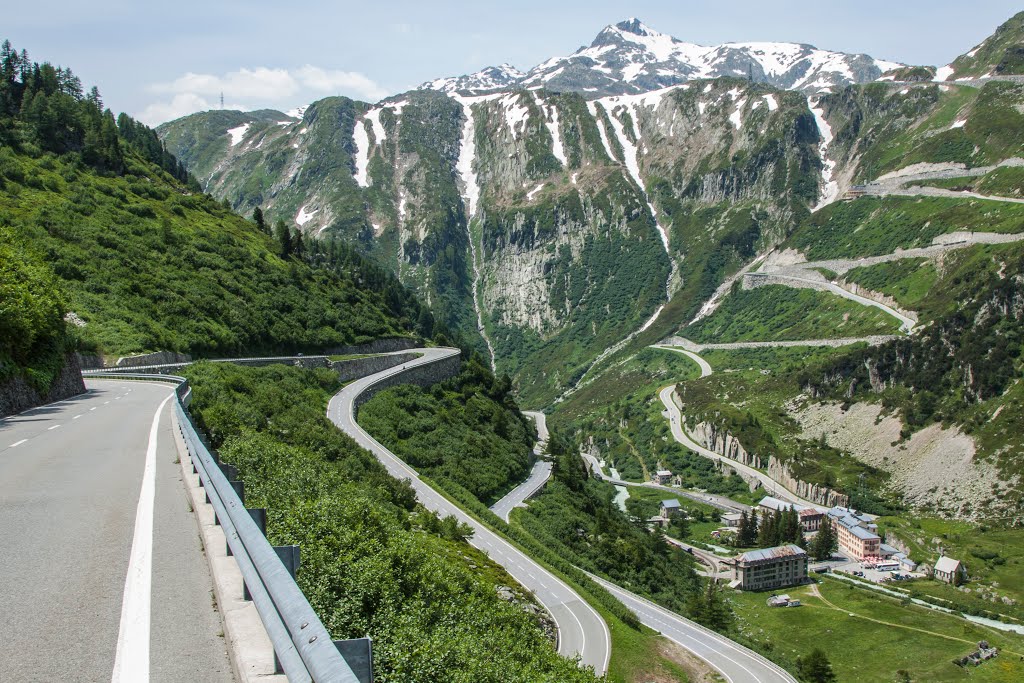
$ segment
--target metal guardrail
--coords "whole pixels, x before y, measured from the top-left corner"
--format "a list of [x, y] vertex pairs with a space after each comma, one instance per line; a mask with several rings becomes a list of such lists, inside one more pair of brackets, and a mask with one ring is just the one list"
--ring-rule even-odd
[[[248, 593], [255, 605], [270, 639], [281, 668], [291, 683], [372, 683], [372, 657], [367, 647], [359, 647], [355, 641], [334, 641], [314, 611], [275, 549], [271, 545], [212, 454], [202, 441], [186, 408], [191, 398], [191, 389], [186, 378], [170, 375], [134, 373], [96, 373], [92, 378], [174, 382], [176, 397], [175, 408], [180, 430], [193, 464], [226, 537], [227, 544], [239, 567]], [[358, 676], [340, 651], [346, 651], [363, 675]]]

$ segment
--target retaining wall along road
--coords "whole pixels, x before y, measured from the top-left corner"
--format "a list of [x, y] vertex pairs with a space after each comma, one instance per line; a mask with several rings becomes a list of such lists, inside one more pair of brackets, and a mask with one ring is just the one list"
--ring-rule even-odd
[[47, 394], [43, 395], [36, 391], [20, 373], [0, 383], [0, 417], [5, 417], [31, 408], [85, 393], [86, 389], [81, 375], [81, 371], [76, 354], [68, 354], [61, 372], [51, 385]]
[[461, 355], [455, 355], [422, 365], [417, 366], [383, 379], [368, 387], [354, 399], [354, 410], [357, 416], [359, 408], [374, 396], [378, 392], [390, 387], [405, 384], [412, 384], [422, 387], [427, 387], [444, 380], [449, 379], [457, 375], [461, 368]]

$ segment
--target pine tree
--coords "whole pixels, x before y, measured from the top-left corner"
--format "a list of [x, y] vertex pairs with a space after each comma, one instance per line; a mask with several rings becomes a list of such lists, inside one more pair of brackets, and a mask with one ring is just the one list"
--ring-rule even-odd
[[752, 547], [756, 544], [759, 526], [759, 518], [758, 509], [756, 507], [752, 509], [745, 535], [742, 540], [742, 547]]
[[292, 239], [291, 232], [283, 220], [279, 219], [275, 224], [274, 230], [274, 234], [279, 246], [279, 253], [282, 257], [286, 258], [292, 254]]
[[834, 683], [837, 678], [826, 655], [822, 650], [815, 648], [807, 656], [802, 658], [798, 657], [796, 666], [798, 676], [809, 683]]
[[826, 516], [821, 526], [810, 545], [810, 553], [815, 560], [821, 561], [830, 559], [833, 553], [838, 547], [837, 539], [835, 530], [830, 519]]
[[260, 207], [256, 207], [253, 212], [252, 219], [258, 230], [262, 233], [267, 234], [268, 232], [267, 226], [264, 215]]

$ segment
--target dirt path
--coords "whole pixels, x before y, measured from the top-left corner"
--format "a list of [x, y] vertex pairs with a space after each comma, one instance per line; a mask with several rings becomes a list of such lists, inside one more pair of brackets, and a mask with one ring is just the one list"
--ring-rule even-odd
[[[907, 630], [914, 631], [941, 638], [968, 644], [973, 647], [977, 645], [977, 641], [969, 640], [929, 630], [881, 620], [852, 612], [848, 609], [841, 608], [837, 606], [825, 597], [820, 591], [819, 587], [816, 583], [813, 587], [812, 593], [824, 603], [828, 608], [847, 614], [849, 617], [861, 619], [882, 625]], [[1024, 656], [1019, 653], [1005, 649], [1001, 649], [1000, 653], [1010, 654], [1016, 656]]]

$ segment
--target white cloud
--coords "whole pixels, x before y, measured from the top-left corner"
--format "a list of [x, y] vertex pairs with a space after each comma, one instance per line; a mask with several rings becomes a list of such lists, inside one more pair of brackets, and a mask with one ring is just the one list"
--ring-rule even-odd
[[137, 117], [151, 126], [199, 111], [209, 110], [218, 106], [221, 95], [238, 104], [224, 105], [227, 109], [246, 110], [267, 107], [285, 108], [329, 95], [339, 94], [376, 102], [389, 92], [362, 73], [337, 70], [328, 70], [308, 64], [293, 70], [266, 67], [244, 68], [221, 75], [186, 73], [172, 81], [152, 84], [145, 89], [157, 95], [172, 95], [170, 100], [151, 102]]
[[153, 84], [147, 89], [156, 93], [194, 94], [198, 95], [217, 96], [221, 93], [228, 97], [275, 99], [294, 95], [299, 87], [298, 81], [286, 70], [259, 67], [254, 69], [243, 68], [220, 76], [205, 74], [187, 73], [171, 82]]
[[350, 92], [373, 101], [379, 100], [388, 94], [386, 90], [367, 77], [357, 72], [349, 72], [337, 70], [326, 70], [307, 64], [296, 71], [296, 75], [305, 86], [313, 90], [323, 92]]

